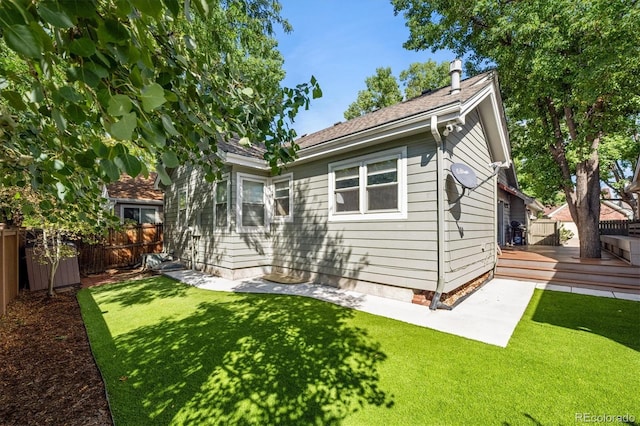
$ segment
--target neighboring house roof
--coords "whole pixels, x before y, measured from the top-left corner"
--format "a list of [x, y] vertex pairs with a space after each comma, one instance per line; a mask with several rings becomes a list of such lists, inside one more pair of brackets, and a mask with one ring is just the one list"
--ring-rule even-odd
[[127, 175], [122, 175], [119, 181], [111, 183], [106, 186], [106, 197], [115, 201], [131, 201], [135, 200], [148, 201], [163, 201], [163, 192], [154, 186], [157, 175], [156, 173], [149, 173], [149, 177], [140, 176], [133, 178]]
[[[600, 221], [611, 220], [624, 220], [632, 218], [633, 216], [632, 212], [628, 209], [623, 208], [612, 202], [607, 200], [601, 200], [600, 217]], [[573, 222], [567, 203], [566, 203], [561, 206], [545, 209], [545, 215], [558, 221], [565, 222]]]

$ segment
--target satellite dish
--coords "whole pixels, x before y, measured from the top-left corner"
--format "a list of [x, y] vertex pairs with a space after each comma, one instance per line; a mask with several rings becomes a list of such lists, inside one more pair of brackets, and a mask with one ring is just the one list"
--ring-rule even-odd
[[451, 171], [455, 179], [466, 189], [473, 189], [477, 187], [477, 178], [475, 172], [468, 166], [464, 164], [460, 163], [454, 163], [451, 167]]

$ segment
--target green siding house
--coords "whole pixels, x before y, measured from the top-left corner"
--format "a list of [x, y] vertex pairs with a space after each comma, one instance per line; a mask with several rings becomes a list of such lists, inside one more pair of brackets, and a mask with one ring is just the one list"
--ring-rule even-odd
[[[279, 175], [272, 175], [262, 156], [263, 152], [258, 143], [249, 148], [223, 143], [218, 148], [225, 167], [223, 180], [212, 184], [205, 181], [199, 171], [185, 164], [172, 172], [173, 183], [165, 188], [165, 246], [191, 268], [233, 279], [249, 278], [269, 273], [279, 273], [315, 282], [408, 301], [418, 292], [433, 291], [438, 301], [441, 294], [450, 292], [492, 271], [496, 261], [497, 244], [498, 172], [510, 166], [510, 149], [496, 72], [488, 72], [460, 81], [459, 60], [452, 63], [452, 85], [304, 136], [296, 141], [300, 147], [298, 159], [287, 165]], [[459, 164], [477, 184], [464, 188], [451, 170]]]

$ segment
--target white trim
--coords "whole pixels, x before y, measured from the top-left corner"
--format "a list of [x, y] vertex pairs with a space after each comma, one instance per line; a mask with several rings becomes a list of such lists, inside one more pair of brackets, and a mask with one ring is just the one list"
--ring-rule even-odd
[[[236, 199], [236, 232], [239, 233], [265, 232], [269, 232], [270, 227], [269, 227], [271, 216], [271, 206], [269, 193], [270, 191], [269, 184], [271, 180], [267, 177], [248, 174], [237, 172], [237, 184], [236, 188], [237, 192]], [[263, 200], [265, 212], [264, 217], [264, 224], [261, 226], [243, 226], [242, 223], [242, 184], [245, 180], [264, 184], [263, 185]]]
[[242, 155], [223, 151], [221, 151], [218, 155], [222, 162], [226, 164], [237, 165], [260, 170], [270, 170], [270, 168], [266, 161], [262, 159]]
[[117, 198], [108, 198], [108, 202], [109, 201], [113, 203], [123, 204], [121, 203], [130, 204], [153, 205], [159, 205], [157, 206], [163, 205], [163, 201], [161, 200], [151, 200], [139, 199]]
[[[275, 177], [271, 178], [271, 188], [273, 209], [272, 218], [272, 222], [276, 223], [291, 222], [293, 221], [294, 200], [293, 187], [293, 173], [288, 173]], [[289, 210], [288, 215], [284, 216], [280, 216], [276, 214], [275, 207], [275, 199], [276, 195], [275, 186], [276, 183], [285, 182], [283, 181], [288, 181], [289, 187]]]
[[[382, 220], [399, 220], [407, 218], [407, 148], [405, 146], [383, 151], [367, 155], [331, 163], [328, 166], [328, 222], [357, 221]], [[396, 158], [397, 159], [398, 197], [398, 210], [394, 211], [366, 212], [366, 206], [367, 170], [366, 165], [377, 161]], [[335, 199], [334, 195], [335, 187], [335, 170], [344, 168], [351, 165], [359, 168], [359, 212], [355, 213], [336, 213], [335, 208]]]

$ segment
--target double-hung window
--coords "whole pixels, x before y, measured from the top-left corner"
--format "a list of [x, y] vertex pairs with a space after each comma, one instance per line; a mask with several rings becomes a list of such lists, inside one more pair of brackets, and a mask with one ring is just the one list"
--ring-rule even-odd
[[352, 220], [403, 219], [407, 216], [406, 161], [406, 146], [395, 149], [329, 164], [329, 219], [333, 221]]
[[268, 230], [269, 218], [267, 190], [268, 188], [268, 179], [266, 178], [238, 173], [237, 222], [237, 232], [246, 232], [262, 230]]
[[272, 179], [273, 187], [272, 191], [273, 195], [273, 217], [274, 221], [288, 222], [293, 220], [293, 200], [292, 175], [288, 174]]
[[227, 227], [228, 221], [228, 180], [222, 180], [224, 181], [217, 182], [215, 188], [215, 225], [217, 229], [223, 229]]
[[187, 196], [187, 188], [183, 188], [178, 191], [178, 224], [183, 227], [188, 227], [187, 208], [188, 203]]

